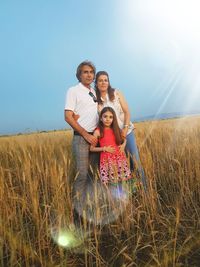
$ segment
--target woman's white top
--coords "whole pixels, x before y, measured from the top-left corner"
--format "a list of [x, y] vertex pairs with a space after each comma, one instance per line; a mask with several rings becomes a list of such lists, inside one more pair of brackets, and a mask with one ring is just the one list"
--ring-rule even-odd
[[[113, 108], [116, 114], [118, 122], [120, 129], [123, 129], [124, 127], [124, 113], [120, 103], [120, 99], [118, 94], [117, 93], [115, 89], [114, 95], [115, 97], [113, 101], [110, 101], [108, 94], [107, 93], [105, 99], [101, 98], [101, 99], [103, 102], [103, 104], [98, 107], [100, 107], [99, 111], [101, 111], [101, 109], [108, 106], [109, 107]], [[134, 129], [134, 127], [133, 123], [130, 122], [129, 125], [127, 135]]]

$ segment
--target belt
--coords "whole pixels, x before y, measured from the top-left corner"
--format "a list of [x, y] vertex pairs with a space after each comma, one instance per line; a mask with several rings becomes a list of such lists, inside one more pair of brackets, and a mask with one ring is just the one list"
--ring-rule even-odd
[[[82, 136], [79, 132], [75, 131], [74, 130], [74, 135]], [[93, 132], [88, 132], [88, 134], [93, 134]]]

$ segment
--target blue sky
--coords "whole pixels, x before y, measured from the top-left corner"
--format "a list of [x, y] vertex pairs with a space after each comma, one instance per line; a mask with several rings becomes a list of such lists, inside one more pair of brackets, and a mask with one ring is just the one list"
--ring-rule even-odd
[[75, 76], [76, 68], [79, 63], [86, 59], [93, 61], [98, 70], [105, 70], [109, 73], [112, 86], [121, 90], [127, 99], [133, 119], [158, 113], [200, 110], [200, 21], [198, 12], [200, 5], [199, 0], [115, 0], [101, 1], [89, 0], [29, 1], [0, 0], [0, 28], [1, 32], [0, 53], [0, 94], [0, 134], [4, 134], [42, 130], [62, 129], [67, 127], [63, 114], [65, 95], [68, 88], [77, 83]]

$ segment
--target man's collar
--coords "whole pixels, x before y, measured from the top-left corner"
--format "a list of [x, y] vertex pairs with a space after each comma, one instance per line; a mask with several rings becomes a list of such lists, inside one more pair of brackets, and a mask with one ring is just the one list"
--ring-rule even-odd
[[85, 89], [92, 90], [93, 89], [90, 85], [90, 88], [89, 88], [85, 86], [80, 82], [79, 81], [79, 86], [80, 86]]

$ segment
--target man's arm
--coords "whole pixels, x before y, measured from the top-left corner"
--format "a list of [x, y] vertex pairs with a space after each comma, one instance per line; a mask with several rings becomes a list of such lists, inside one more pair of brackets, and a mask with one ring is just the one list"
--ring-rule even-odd
[[74, 115], [73, 117], [74, 112], [70, 110], [65, 110], [65, 121], [76, 131], [89, 143], [92, 145], [96, 146], [97, 140], [98, 139], [94, 136], [90, 134], [82, 127], [80, 125], [74, 117]]

